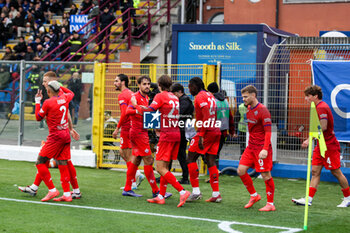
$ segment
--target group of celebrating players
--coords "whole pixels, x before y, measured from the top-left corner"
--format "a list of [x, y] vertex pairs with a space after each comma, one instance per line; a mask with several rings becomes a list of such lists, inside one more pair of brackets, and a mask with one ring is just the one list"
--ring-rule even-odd
[[[208, 166], [212, 195], [206, 202], [220, 203], [222, 199], [219, 189], [219, 172], [215, 162], [219, 149], [221, 133], [220, 128], [215, 124], [197, 124], [197, 134], [191, 139], [188, 151], [187, 163], [192, 189], [192, 193], [184, 188], [169, 170], [169, 163], [177, 158], [180, 144], [180, 132], [178, 121], [180, 117], [180, 106], [178, 97], [171, 92], [172, 80], [167, 74], [159, 77], [157, 81], [160, 91], [149, 105], [148, 94], [150, 90], [151, 81], [148, 76], [142, 76], [137, 79], [139, 89], [135, 94], [128, 88], [129, 80], [125, 74], [118, 74], [115, 79], [114, 84], [117, 91], [121, 91], [118, 97], [121, 113], [119, 122], [112, 136], [117, 139], [120, 131], [120, 142], [121, 154], [127, 165], [126, 181], [122, 191], [122, 196], [141, 197], [132, 190], [140, 173], [137, 168], [143, 160], [144, 166], [144, 174], [151, 186], [153, 197], [148, 202], [158, 204], [165, 204], [165, 200], [173, 194], [166, 192], [168, 182], [179, 192], [180, 198], [178, 207], [183, 206], [186, 201], [195, 201], [202, 198], [198, 180], [199, 174], [197, 160], [201, 155]], [[31, 186], [19, 187], [21, 191], [35, 196], [42, 179], [49, 189], [48, 193], [41, 201], [71, 201], [81, 197], [74, 167], [70, 160], [70, 137], [79, 140], [79, 135], [72, 127], [68, 111], [68, 105], [74, 95], [71, 91], [59, 84], [55, 73], [48, 72], [44, 74], [43, 83], [47, 91], [49, 98], [40, 106], [42, 95], [40, 90], [36, 96], [36, 105], [35, 114], [38, 121], [46, 118], [49, 129], [49, 135], [39, 154], [36, 164], [38, 171], [34, 182]], [[248, 145], [241, 157], [237, 172], [250, 195], [250, 200], [244, 207], [249, 208], [262, 199], [255, 189], [252, 180], [247, 171], [251, 166], [261, 173], [266, 186], [267, 204], [258, 211], [275, 211], [274, 199], [275, 185], [272, 177], [271, 116], [267, 108], [257, 100], [257, 90], [253, 85], [248, 85], [241, 90], [244, 104], [248, 106], [246, 116], [249, 133], [249, 140]], [[321, 170], [323, 166], [331, 171], [334, 176], [339, 180], [344, 197], [343, 201], [338, 207], [350, 207], [350, 194], [348, 182], [340, 169], [340, 147], [333, 131], [333, 117], [329, 107], [322, 99], [322, 91], [318, 86], [314, 85], [307, 88], [304, 93], [308, 102], [315, 102], [328, 149], [325, 158], [320, 156], [318, 146], [314, 149], [312, 176], [309, 201], [310, 206], [319, 183]], [[189, 82], [188, 89], [195, 98], [194, 102], [196, 121], [203, 122], [217, 121], [217, 108], [216, 101], [212, 93], [206, 91], [203, 81], [198, 77], [194, 77]], [[148, 131], [143, 126], [143, 113], [159, 111], [162, 123], [167, 121], [167, 128], [162, 124], [158, 132], [159, 140], [155, 156], [156, 162], [156, 169], [160, 176], [160, 184], [158, 188], [153, 169], [154, 161], [149, 143]], [[58, 161], [58, 165], [61, 175], [61, 182], [64, 193], [62, 197], [56, 198], [59, 194], [58, 190], [54, 187], [48, 168], [50, 158], [54, 158]], [[296, 204], [305, 206], [305, 199], [291, 199]], [[73, 192], [70, 192], [69, 181], [73, 187]], [[307, 140], [302, 145], [307, 147]]]

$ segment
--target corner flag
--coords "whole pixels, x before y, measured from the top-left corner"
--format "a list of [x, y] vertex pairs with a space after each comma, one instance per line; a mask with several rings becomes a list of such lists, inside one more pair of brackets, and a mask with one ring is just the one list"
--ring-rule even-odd
[[313, 143], [313, 138], [318, 139], [319, 146], [320, 150], [321, 157], [325, 157], [325, 153], [327, 149], [324, 137], [316, 109], [315, 103], [313, 102], [312, 101], [310, 108], [310, 117], [309, 132], [309, 136], [308, 157], [307, 175], [306, 184], [306, 188], [305, 203], [304, 224], [304, 230], [307, 230], [308, 210], [308, 206], [310, 179], [311, 162]]

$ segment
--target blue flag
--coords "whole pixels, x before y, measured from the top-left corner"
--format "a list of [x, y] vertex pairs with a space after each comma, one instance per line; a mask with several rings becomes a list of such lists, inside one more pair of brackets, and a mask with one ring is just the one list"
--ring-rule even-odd
[[313, 61], [311, 65], [312, 66], [313, 82], [322, 88], [323, 95], [323, 99], [331, 108], [334, 119], [334, 131], [336, 136], [339, 141], [343, 141], [350, 142], [350, 61]]

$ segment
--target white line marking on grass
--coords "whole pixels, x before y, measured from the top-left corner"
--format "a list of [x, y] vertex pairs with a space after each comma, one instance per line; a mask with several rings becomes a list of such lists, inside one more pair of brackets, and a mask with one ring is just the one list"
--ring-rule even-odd
[[116, 212], [134, 214], [154, 216], [171, 218], [191, 220], [204, 221], [208, 222], [219, 223], [218, 226], [223, 231], [231, 233], [242, 233], [239, 231], [237, 231], [231, 228], [231, 225], [239, 225], [252, 226], [265, 228], [278, 229], [282, 229], [281, 233], [292, 233], [302, 231], [302, 229], [298, 228], [292, 228], [275, 226], [258, 224], [244, 223], [246, 222], [227, 221], [212, 219], [193, 217], [162, 214], [146, 212], [132, 211], [116, 209], [105, 208], [88, 206], [84, 206], [65, 204], [48, 202], [44, 202], [24, 200], [18, 199], [4, 198], [0, 197], [0, 200], [27, 203], [46, 205], [56, 206], [60, 206], [74, 208], [82, 209], [99, 210], [111, 212]]

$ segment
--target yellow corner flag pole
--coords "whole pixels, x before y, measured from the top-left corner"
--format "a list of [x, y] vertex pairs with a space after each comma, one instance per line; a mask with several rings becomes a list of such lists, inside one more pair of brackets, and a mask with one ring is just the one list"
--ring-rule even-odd
[[304, 230], [307, 230], [308, 212], [309, 194], [310, 176], [311, 164], [311, 160], [313, 144], [313, 138], [319, 139], [318, 140], [321, 156], [325, 157], [325, 152], [327, 149], [325, 141], [320, 123], [316, 109], [315, 103], [313, 102], [312, 101], [310, 108], [310, 117], [309, 132], [309, 136], [308, 157], [307, 173], [306, 186], [305, 203], [304, 224]]

